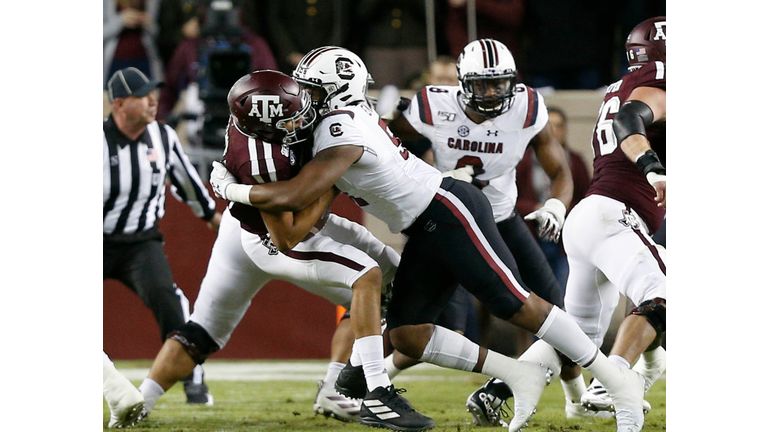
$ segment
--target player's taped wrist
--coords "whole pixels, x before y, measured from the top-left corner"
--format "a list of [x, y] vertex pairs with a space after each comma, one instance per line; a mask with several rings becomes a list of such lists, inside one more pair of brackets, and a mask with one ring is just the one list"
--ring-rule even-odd
[[248, 185], [233, 183], [226, 186], [225, 193], [225, 198], [230, 201], [241, 203], [241, 204], [252, 205], [250, 199], [250, 193], [252, 186]]
[[666, 171], [659, 158], [656, 152], [652, 150], [648, 150], [636, 159], [635, 164], [645, 176], [648, 182], [652, 185], [657, 182], [666, 181]]
[[548, 211], [555, 216], [560, 224], [564, 221], [566, 213], [566, 208], [563, 202], [558, 199], [554, 198], [549, 198], [540, 209]]

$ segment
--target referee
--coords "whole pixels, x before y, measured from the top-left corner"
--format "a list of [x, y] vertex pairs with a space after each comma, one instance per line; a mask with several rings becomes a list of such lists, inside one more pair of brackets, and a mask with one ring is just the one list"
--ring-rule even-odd
[[[117, 279], [138, 295], [147, 307], [151, 309], [160, 328], [162, 338], [189, 319], [189, 301], [174, 282], [158, 224], [165, 212], [166, 178], [170, 179], [172, 195], [187, 204], [196, 215], [206, 221], [210, 229], [217, 230], [221, 215], [215, 208], [214, 202], [182, 148], [177, 134], [171, 127], [156, 121], [157, 101], [154, 90], [163, 83], [152, 82], [138, 69], [130, 67], [114, 73], [107, 84], [112, 113], [103, 123], [103, 279]], [[214, 401], [203, 380], [203, 369], [199, 366], [184, 382], [188, 403], [212, 405]]]

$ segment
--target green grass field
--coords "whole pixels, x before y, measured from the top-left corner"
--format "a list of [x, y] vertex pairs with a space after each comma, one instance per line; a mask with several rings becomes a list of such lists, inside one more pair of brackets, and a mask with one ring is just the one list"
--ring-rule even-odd
[[[354, 423], [345, 423], [314, 415], [312, 407], [317, 389], [315, 380], [297, 381], [228, 381], [211, 379], [206, 379], [216, 404], [211, 407], [188, 405], [180, 383], [175, 386], [161, 398], [150, 416], [133, 429], [139, 431], [148, 430], [160, 432], [215, 432], [282, 431], [310, 432], [323, 431], [344, 431], [348, 432], [377, 430]], [[405, 396], [418, 411], [435, 419], [437, 432], [456, 432], [478, 430], [505, 430], [500, 428], [481, 428], [473, 425], [464, 405], [467, 396], [486, 381], [487, 376], [420, 365], [404, 372], [393, 381], [396, 386], [407, 388]], [[616, 430], [612, 419], [593, 419], [569, 420], [565, 418], [562, 388], [558, 380], [554, 380], [547, 389], [526, 432], [583, 431], [612, 432]], [[666, 431], [666, 380], [663, 376], [645, 397], [654, 409], [646, 416], [644, 432]], [[123, 371], [132, 368], [149, 368], [149, 362], [130, 362], [116, 361], [117, 369]], [[105, 429], [110, 414], [105, 401], [103, 407], [103, 422]], [[228, 362], [212, 360], [205, 365], [225, 366]], [[137, 386], [141, 382], [134, 373], [128, 375]]]

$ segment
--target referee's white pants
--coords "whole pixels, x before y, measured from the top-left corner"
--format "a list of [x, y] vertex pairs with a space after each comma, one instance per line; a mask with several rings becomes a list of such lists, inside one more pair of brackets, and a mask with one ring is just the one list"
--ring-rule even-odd
[[565, 294], [565, 310], [576, 319], [580, 328], [600, 347], [611, 324], [612, 316], [622, 293], [636, 305], [657, 297], [666, 299], [666, 250], [655, 243], [649, 234], [646, 225], [634, 210], [628, 210], [625, 204], [604, 196], [592, 195], [579, 202], [566, 219], [563, 231], [563, 240], [569, 266], [569, 273]]

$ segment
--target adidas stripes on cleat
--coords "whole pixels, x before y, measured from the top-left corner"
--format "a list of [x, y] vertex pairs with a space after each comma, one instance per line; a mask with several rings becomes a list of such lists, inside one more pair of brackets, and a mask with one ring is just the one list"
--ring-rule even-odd
[[398, 431], [421, 431], [430, 429], [435, 426], [434, 420], [419, 413], [413, 409], [408, 401], [400, 395], [406, 389], [395, 389], [392, 384], [386, 388], [378, 387], [366, 395], [362, 402], [358, 422], [364, 425]]

